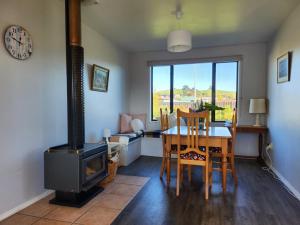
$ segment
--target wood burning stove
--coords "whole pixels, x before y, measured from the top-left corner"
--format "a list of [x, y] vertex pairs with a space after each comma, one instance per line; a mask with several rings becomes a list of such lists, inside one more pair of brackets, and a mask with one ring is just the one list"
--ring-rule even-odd
[[84, 99], [83, 86], [84, 50], [81, 46], [81, 23], [80, 10], [81, 0], [65, 0], [66, 22], [66, 41], [67, 75], [68, 122], [68, 144], [63, 145], [50, 148], [44, 153], [44, 160], [45, 188], [55, 190], [55, 198], [49, 201], [52, 203], [63, 205], [79, 207], [83, 205], [102, 190], [97, 184], [107, 176], [107, 144], [85, 144], [84, 137]]
[[107, 145], [95, 144], [85, 144], [82, 149], [76, 150], [71, 149], [69, 145], [64, 145], [51, 148], [44, 153], [45, 169], [44, 167], [45, 182], [45, 188], [54, 190], [56, 191], [56, 195], [54, 199], [49, 202], [61, 205], [80, 207], [90, 200], [90, 199], [103, 190], [98, 184], [102, 180], [107, 176]]
[[82, 173], [83, 177], [82, 178], [83, 188], [88, 187], [90, 183], [92, 183], [92, 185], [96, 177], [102, 178], [106, 176], [107, 174], [107, 166], [106, 162], [107, 158], [107, 152], [105, 148], [105, 151], [101, 151], [86, 158], [82, 158]]

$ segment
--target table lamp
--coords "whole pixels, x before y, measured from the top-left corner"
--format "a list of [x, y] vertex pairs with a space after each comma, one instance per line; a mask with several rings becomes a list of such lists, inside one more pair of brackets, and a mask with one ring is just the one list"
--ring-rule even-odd
[[105, 128], [103, 133], [103, 137], [106, 139], [106, 143], [110, 143], [109, 142], [108, 138], [111, 137], [111, 130], [107, 128]]
[[266, 112], [266, 100], [264, 99], [250, 99], [249, 113], [252, 114], [256, 114], [256, 122], [254, 126], [263, 126], [260, 123], [260, 114], [265, 114]]

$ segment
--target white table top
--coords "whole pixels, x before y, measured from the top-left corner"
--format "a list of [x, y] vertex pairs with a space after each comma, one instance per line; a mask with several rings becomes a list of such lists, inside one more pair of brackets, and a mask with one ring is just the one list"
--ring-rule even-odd
[[[232, 136], [228, 128], [226, 127], [209, 127], [209, 137], [217, 137], [228, 138], [232, 138]], [[177, 135], [177, 126], [175, 126], [163, 132], [163, 134], [168, 135]], [[187, 126], [180, 126], [180, 132], [182, 136], [187, 136]], [[206, 130], [199, 130], [199, 136], [203, 136], [206, 135]]]

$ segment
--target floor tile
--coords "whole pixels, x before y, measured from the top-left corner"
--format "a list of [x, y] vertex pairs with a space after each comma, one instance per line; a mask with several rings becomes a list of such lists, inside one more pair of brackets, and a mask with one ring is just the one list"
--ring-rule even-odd
[[51, 204], [48, 202], [50, 198], [51, 197], [47, 197], [43, 199], [24, 209], [19, 212], [19, 213], [32, 216], [41, 217], [45, 216], [46, 215], [57, 208], [58, 206]]
[[132, 198], [131, 196], [119, 195], [103, 193], [102, 193], [97, 196], [97, 197], [93, 199], [93, 206], [98, 206], [106, 208], [117, 209], [119, 209], [120, 210], [125, 208]]
[[25, 215], [18, 214], [14, 214], [14, 215], [6, 219], [1, 222], [0, 221], [0, 225], [30, 225], [39, 220], [39, 218]]
[[114, 180], [114, 183], [133, 184], [131, 185], [143, 185], [147, 183], [149, 179], [148, 177], [129, 176], [123, 175], [117, 175]]
[[93, 207], [89, 210], [81, 217], [76, 221], [76, 224], [87, 225], [110, 225], [113, 221], [118, 215], [121, 211], [119, 210], [106, 208], [98, 207]]
[[40, 220], [36, 223], [33, 225], [71, 225], [72, 223], [65, 222], [53, 220], [46, 219], [42, 219]]
[[60, 206], [56, 208], [56, 209], [45, 216], [44, 218], [55, 220], [63, 221], [68, 222], [73, 222], [81, 216], [88, 210], [91, 205], [87, 205], [81, 208], [68, 207]]
[[104, 193], [111, 194], [119, 195], [132, 196], [132, 197], [136, 195], [142, 187], [143, 186], [132, 185], [117, 183], [113, 183], [115, 184], [111, 186], [107, 189], [106, 189]]
[[51, 204], [49, 204], [49, 200], [53, 198], [54, 194], [50, 195], [28, 207], [22, 210], [16, 214], [1, 222], [0, 225], [32, 225], [30, 224], [39, 225], [69, 225], [73, 224], [86, 225], [107, 225], [112, 223], [112, 222], [140, 190], [149, 179], [144, 177], [133, 177], [120, 175], [122, 176], [117, 176], [115, 181], [105, 185], [105, 190], [85, 205], [84, 207], [80, 208], [65, 207]]
[[115, 182], [111, 182], [109, 183], [100, 183], [100, 185], [99, 186], [103, 188], [104, 188], [104, 190], [108, 189], [115, 184], [113, 183]]

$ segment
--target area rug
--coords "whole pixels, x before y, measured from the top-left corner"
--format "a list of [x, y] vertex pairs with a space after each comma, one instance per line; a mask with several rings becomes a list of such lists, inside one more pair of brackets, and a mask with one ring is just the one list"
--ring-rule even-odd
[[105, 190], [81, 208], [76, 208], [53, 205], [48, 203], [49, 199], [53, 198], [53, 194], [52, 194], [17, 213], [1, 222], [0, 225], [32, 225], [30, 224], [39, 225], [69, 225], [73, 224], [84, 225], [110, 225], [114, 220], [145, 185], [150, 178], [145, 177], [117, 175], [113, 182], [112, 182], [104, 186]]

